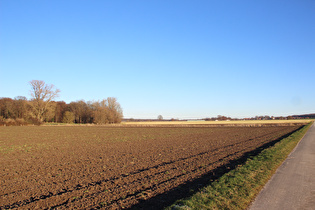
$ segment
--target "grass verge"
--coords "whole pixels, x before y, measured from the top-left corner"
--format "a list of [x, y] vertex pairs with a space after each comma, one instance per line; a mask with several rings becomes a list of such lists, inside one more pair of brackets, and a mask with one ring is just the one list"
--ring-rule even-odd
[[233, 170], [230, 171], [218, 179], [189, 198], [180, 200], [176, 202], [171, 206], [165, 209], [175, 209], [246, 209], [258, 194], [277, 169], [283, 162], [305, 134], [311, 125], [312, 123], [309, 124], [277, 143], [272, 147], [264, 150], [258, 155], [250, 158], [242, 165]]

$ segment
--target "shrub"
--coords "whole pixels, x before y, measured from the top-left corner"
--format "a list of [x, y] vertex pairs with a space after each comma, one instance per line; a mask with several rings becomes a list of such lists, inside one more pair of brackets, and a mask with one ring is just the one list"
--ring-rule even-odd
[[17, 118], [15, 121], [15, 125], [22, 126], [29, 124], [22, 118]]
[[27, 123], [29, 124], [38, 125], [38, 126], [42, 124], [42, 122], [36, 118], [32, 117], [31, 117], [27, 119]]

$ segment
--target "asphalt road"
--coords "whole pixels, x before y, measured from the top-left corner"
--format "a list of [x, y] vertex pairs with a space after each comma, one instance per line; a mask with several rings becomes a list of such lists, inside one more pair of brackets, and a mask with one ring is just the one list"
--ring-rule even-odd
[[310, 209], [315, 210], [315, 122], [313, 124], [294, 150], [279, 168], [260, 193], [248, 210], [273, 210]]

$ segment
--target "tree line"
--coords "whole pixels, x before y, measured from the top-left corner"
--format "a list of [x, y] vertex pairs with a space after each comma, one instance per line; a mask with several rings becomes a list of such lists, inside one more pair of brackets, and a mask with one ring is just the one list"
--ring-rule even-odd
[[81, 123], [85, 124], [88, 123], [101, 124], [120, 123], [122, 119], [123, 115], [122, 109], [116, 98], [112, 97], [109, 97], [100, 101], [87, 101], [81, 100], [69, 103], [69, 104], [63, 101], [54, 101], [59, 96], [60, 90], [53, 85], [46, 84], [44, 81], [38, 80], [30, 80], [31, 92], [30, 90], [31, 99], [29, 100], [23, 96], [18, 96], [13, 99], [9, 98], [0, 98], [0, 125], [21, 125], [34, 124], [39, 125], [45, 122], [66, 123]]

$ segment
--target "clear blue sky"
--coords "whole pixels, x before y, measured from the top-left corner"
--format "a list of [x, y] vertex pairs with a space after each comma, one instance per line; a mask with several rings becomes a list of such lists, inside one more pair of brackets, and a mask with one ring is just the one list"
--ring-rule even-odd
[[198, 118], [222, 115], [233, 117], [249, 117], [257, 115], [285, 116], [294, 114], [315, 113], [315, 0], [256, 0], [236, 1], [202, 0], [196, 1], [174, 0], [113, 1], [107, 0], [0, 0], [0, 97], [8, 97], [25, 96], [29, 99], [29, 80], [43, 80], [49, 84], [53, 84], [61, 90], [59, 99], [68, 103], [78, 100], [101, 100], [108, 97], [116, 97], [123, 108], [125, 117], [142, 118], [156, 118], [160, 114], [165, 118]]

